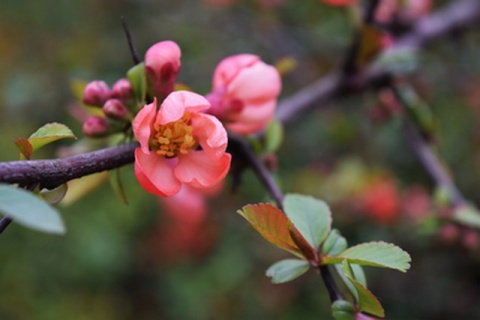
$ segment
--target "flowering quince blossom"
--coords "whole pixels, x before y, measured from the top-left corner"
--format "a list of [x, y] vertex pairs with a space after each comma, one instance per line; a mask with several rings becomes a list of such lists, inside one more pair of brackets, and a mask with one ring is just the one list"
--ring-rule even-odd
[[178, 45], [174, 42], [169, 40], [157, 43], [150, 47], [146, 52], [144, 60], [148, 91], [152, 95], [162, 101], [167, 95], [173, 91], [181, 63], [180, 64], [181, 51]]
[[212, 91], [206, 95], [212, 106], [207, 112], [214, 115], [222, 121], [228, 130], [238, 134], [244, 135], [256, 132], [264, 128], [272, 118], [277, 104], [277, 99], [281, 89], [281, 79], [277, 70], [272, 66], [268, 65], [262, 61], [258, 56], [250, 54], [241, 54], [229, 57], [221, 61], [214, 71]]
[[202, 112], [210, 107], [209, 102], [203, 97], [195, 93], [184, 91], [176, 91], [167, 96], [158, 110], [156, 98], [152, 103], [147, 105], [138, 113], [133, 122], [133, 131], [141, 146], [135, 150], [135, 174], [141, 186], [148, 192], [162, 196], [170, 196], [179, 192], [183, 184], [200, 189], [209, 189], [222, 181], [228, 172], [230, 165], [231, 155], [225, 152], [227, 144], [227, 135], [225, 129], [217, 118]]

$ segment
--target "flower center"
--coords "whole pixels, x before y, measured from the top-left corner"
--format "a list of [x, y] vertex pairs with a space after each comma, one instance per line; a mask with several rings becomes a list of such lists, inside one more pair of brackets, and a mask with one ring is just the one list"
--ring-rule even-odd
[[170, 158], [174, 157], [180, 154], [187, 154], [190, 149], [195, 149], [197, 146], [197, 142], [192, 135], [193, 127], [191, 126], [190, 113], [186, 112], [182, 118], [176, 121], [168, 123], [164, 125], [155, 125], [154, 128], [155, 132], [150, 141], [150, 148], [160, 155]]

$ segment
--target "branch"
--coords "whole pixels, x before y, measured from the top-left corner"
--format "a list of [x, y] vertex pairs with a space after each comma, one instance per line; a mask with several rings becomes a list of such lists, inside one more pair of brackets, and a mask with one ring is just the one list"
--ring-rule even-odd
[[52, 189], [61, 185], [70, 180], [82, 177], [91, 174], [117, 168], [134, 161], [134, 149], [139, 146], [137, 142], [103, 149], [96, 151], [64, 158], [44, 160], [35, 160], [4, 162], [0, 164], [0, 182], [13, 184], [18, 183], [22, 185], [30, 185], [39, 184], [40, 188]]
[[[46, 160], [17, 161], [0, 163], [0, 182], [9, 183], [17, 183], [28, 185], [39, 182], [41, 187], [54, 188], [70, 180], [94, 173], [113, 169], [134, 161], [133, 151], [137, 145], [129, 144], [62, 159]], [[313, 107], [323, 107], [328, 102], [343, 94], [345, 89], [352, 90], [364, 90], [380, 79], [388, 76], [387, 71], [367, 69], [360, 77], [342, 79], [342, 73], [336, 72], [328, 75], [281, 102], [277, 110], [277, 116], [280, 121], [286, 123], [290, 122]], [[410, 33], [399, 39], [393, 49], [413, 48], [419, 49], [432, 40], [440, 38], [456, 30], [465, 29], [477, 22], [480, 17], [480, 0], [460, 0], [452, 2], [450, 6], [425, 18], [417, 23]]]
[[[360, 75], [356, 77], [352, 77], [342, 80], [342, 72], [334, 72], [326, 76], [282, 101], [277, 110], [277, 118], [284, 123], [288, 123], [307, 111], [312, 108], [324, 107], [329, 102], [343, 94], [345, 90], [352, 91], [364, 90], [381, 80], [390, 76], [386, 70], [375, 70], [370, 68]], [[419, 21], [412, 29], [409, 33], [398, 39], [394, 45], [390, 50], [419, 49], [432, 41], [450, 34], [454, 31], [463, 30], [476, 24], [477, 28], [480, 20], [480, 1], [476, 0], [460, 0], [456, 1], [452, 1], [449, 6], [430, 15]]]
[[281, 191], [278, 187], [275, 181], [270, 172], [256, 155], [246, 141], [239, 136], [229, 134], [229, 150], [231, 150], [234, 156], [238, 156], [242, 157], [246, 164], [248, 164], [254, 172], [262, 184], [263, 184], [270, 194], [272, 198], [276, 203], [278, 208], [283, 209], [283, 196]]

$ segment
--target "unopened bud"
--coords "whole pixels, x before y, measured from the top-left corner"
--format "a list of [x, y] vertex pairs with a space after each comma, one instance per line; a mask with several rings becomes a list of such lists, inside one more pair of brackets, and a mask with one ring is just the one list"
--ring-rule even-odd
[[82, 129], [85, 136], [90, 137], [103, 137], [109, 134], [109, 125], [107, 119], [103, 117], [97, 116], [91, 116], [84, 122], [83, 127]]
[[96, 80], [87, 84], [84, 90], [83, 97], [83, 103], [87, 105], [101, 107], [110, 97], [111, 93], [109, 87], [104, 81]]
[[124, 102], [128, 102], [134, 98], [134, 92], [131, 85], [129, 80], [125, 78], [120, 79], [114, 83], [111, 94], [111, 97], [114, 98], [118, 99]]
[[131, 114], [128, 109], [121, 100], [117, 99], [110, 99], [103, 105], [102, 109], [105, 115], [109, 118], [122, 121], [130, 121], [132, 117], [131, 118]]
[[180, 67], [180, 59], [181, 53], [180, 49], [176, 43], [172, 41], [162, 41], [150, 47], [146, 52], [144, 61], [148, 87], [150, 93], [161, 101], [170, 93], [174, 90], [175, 83]]

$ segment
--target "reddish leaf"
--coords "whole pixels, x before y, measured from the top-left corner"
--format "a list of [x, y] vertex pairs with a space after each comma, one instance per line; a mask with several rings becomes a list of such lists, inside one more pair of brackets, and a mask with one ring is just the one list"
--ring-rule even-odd
[[305, 259], [303, 252], [297, 245], [291, 237], [288, 219], [282, 211], [273, 205], [266, 203], [262, 203], [258, 204], [245, 206], [240, 210], [236, 211], [241, 215], [252, 225], [254, 229], [262, 235], [266, 240], [282, 249], [290, 252], [298, 257]]
[[317, 251], [313, 248], [300, 232], [291, 222], [292, 221], [288, 221], [288, 226], [290, 233], [290, 235], [294, 243], [296, 244], [308, 261], [310, 261], [314, 262], [318, 264], [319, 260]]
[[17, 147], [21, 153], [26, 159], [30, 159], [33, 151], [33, 148], [31, 144], [28, 139], [22, 138], [13, 139], [14, 142]]

